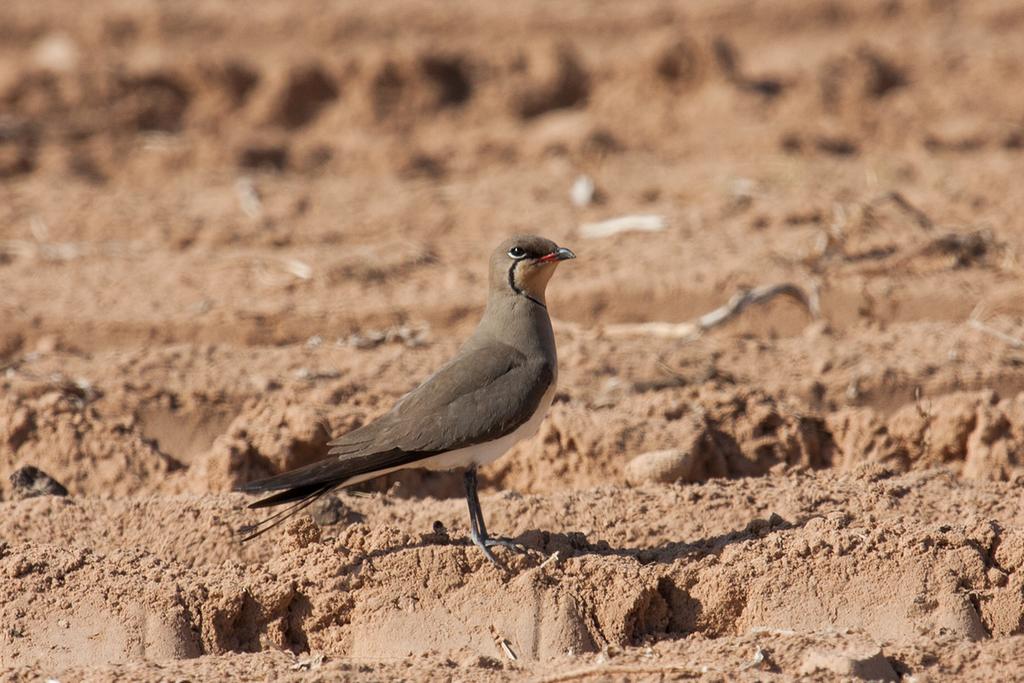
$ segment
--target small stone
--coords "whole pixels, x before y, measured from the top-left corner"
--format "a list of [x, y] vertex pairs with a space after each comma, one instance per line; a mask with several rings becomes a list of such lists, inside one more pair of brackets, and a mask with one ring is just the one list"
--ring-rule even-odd
[[317, 525], [328, 526], [337, 524], [348, 517], [348, 510], [341, 500], [336, 495], [326, 495], [311, 507], [310, 515]]
[[582, 208], [591, 204], [594, 200], [596, 192], [596, 186], [593, 180], [588, 176], [584, 174], [577, 177], [570, 190], [570, 197], [574, 206]]
[[695, 480], [698, 468], [698, 458], [694, 452], [675, 449], [648, 452], [635, 457], [626, 464], [625, 471], [626, 481], [632, 485], [638, 485], [646, 483], [658, 483], [691, 482]]
[[34, 45], [32, 55], [36, 65], [45, 69], [56, 72], [68, 72], [72, 70], [79, 64], [81, 53], [76, 43], [67, 35], [63, 33], [52, 33], [45, 36]]
[[67, 496], [68, 492], [66, 488], [49, 475], [35, 467], [30, 465], [19, 468], [9, 476], [15, 499], [22, 499], [46, 495]]
[[898, 681], [895, 671], [890, 663], [883, 655], [881, 649], [876, 646], [848, 647], [831, 650], [811, 650], [805, 656], [800, 671], [801, 675], [808, 675], [823, 671], [849, 678], [877, 681]]

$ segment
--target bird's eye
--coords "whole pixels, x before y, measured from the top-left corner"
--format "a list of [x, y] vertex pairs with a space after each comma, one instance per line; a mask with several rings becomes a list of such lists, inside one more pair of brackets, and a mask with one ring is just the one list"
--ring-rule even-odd
[[513, 246], [507, 253], [510, 258], [518, 260], [524, 258], [526, 254], [525, 250], [519, 246]]

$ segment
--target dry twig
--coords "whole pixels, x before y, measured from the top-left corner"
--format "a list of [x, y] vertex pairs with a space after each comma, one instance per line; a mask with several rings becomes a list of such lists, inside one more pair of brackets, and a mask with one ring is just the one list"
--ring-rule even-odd
[[922, 210], [915, 206], [898, 191], [890, 191], [867, 204], [865, 208], [869, 211], [880, 205], [888, 202], [892, 203], [903, 212], [913, 219], [922, 230], [930, 230], [935, 226], [930, 217]]
[[752, 660], [738, 668], [741, 671], [761, 666], [767, 658], [765, 651], [761, 648], [757, 647]]
[[817, 290], [813, 288], [809, 295], [803, 288], [791, 283], [779, 283], [737, 292], [726, 304], [692, 321], [681, 323], [655, 322], [610, 325], [604, 328], [606, 333], [613, 336], [644, 335], [675, 339], [692, 340], [713, 328], [721, 325], [737, 316], [752, 304], [764, 303], [778, 296], [788, 296], [804, 307], [814, 319], [820, 318], [820, 303]]
[[321, 654], [311, 656], [300, 659], [291, 666], [291, 671], [309, 671], [321, 668], [325, 660], [325, 656]]
[[548, 557], [539, 565], [538, 564], [538, 569], [544, 568], [546, 566], [554, 562], [557, 562], [559, 557], [559, 551], [555, 551], [553, 554]]
[[584, 238], [600, 238], [609, 237], [622, 232], [656, 232], [664, 230], [666, 226], [665, 220], [661, 215], [647, 214], [636, 214], [623, 216], [594, 223], [588, 223], [581, 226], [580, 233]]
[[509, 660], [513, 661], [517, 661], [518, 657], [511, 647], [510, 642], [506, 639], [502, 638], [499, 642], [504, 654]]
[[0, 256], [29, 260], [49, 262], [65, 262], [88, 256], [128, 257], [145, 251], [145, 245], [138, 241], [116, 241], [92, 243], [88, 242], [44, 242], [28, 240], [0, 240]]
[[984, 309], [983, 304], [979, 303], [973, 310], [968, 319], [967, 324], [972, 328], [1002, 341], [1016, 349], [1024, 349], [1024, 339], [1009, 334], [997, 329], [985, 322], [981, 319]]

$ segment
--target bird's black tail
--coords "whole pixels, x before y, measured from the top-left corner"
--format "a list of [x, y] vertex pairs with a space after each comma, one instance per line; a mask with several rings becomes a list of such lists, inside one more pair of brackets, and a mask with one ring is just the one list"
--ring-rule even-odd
[[262, 521], [255, 524], [242, 526], [239, 530], [242, 534], [241, 542], [249, 541], [278, 526], [313, 503], [333, 488], [333, 485], [326, 485], [318, 488], [289, 490], [262, 500], [249, 505], [250, 508], [265, 507], [282, 503], [286, 501], [298, 501], [292, 506], [285, 508]]
[[349, 468], [333, 457], [282, 474], [248, 483], [238, 487], [237, 491], [251, 493], [278, 491], [272, 495], [252, 503], [247, 507], [255, 509], [294, 503], [256, 524], [244, 526], [238, 530], [243, 534], [242, 542], [251, 540], [276, 527], [306, 508], [331, 490], [344, 484], [350, 477]]
[[271, 477], [242, 485], [235, 490], [248, 493], [277, 492], [272, 495], [249, 504], [248, 508], [263, 508], [290, 503], [294, 503], [258, 523], [240, 528], [243, 542], [250, 540], [281, 524], [316, 501], [331, 490], [346, 485], [357, 476], [376, 473], [382, 474], [394, 467], [411, 463], [424, 455], [395, 449], [356, 455], [350, 452], [343, 452], [344, 446], [337, 446], [329, 452], [333, 455], [340, 453], [348, 457], [332, 457]]

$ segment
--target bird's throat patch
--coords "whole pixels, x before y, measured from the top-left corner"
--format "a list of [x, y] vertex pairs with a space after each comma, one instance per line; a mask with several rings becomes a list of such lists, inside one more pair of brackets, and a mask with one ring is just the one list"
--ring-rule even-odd
[[516, 279], [516, 271], [520, 264], [525, 263], [525, 261], [515, 261], [510, 267], [508, 273], [508, 280], [510, 288], [519, 295], [521, 295], [540, 306], [546, 309], [546, 304], [540, 299], [530, 293], [524, 288], [519, 286]]

